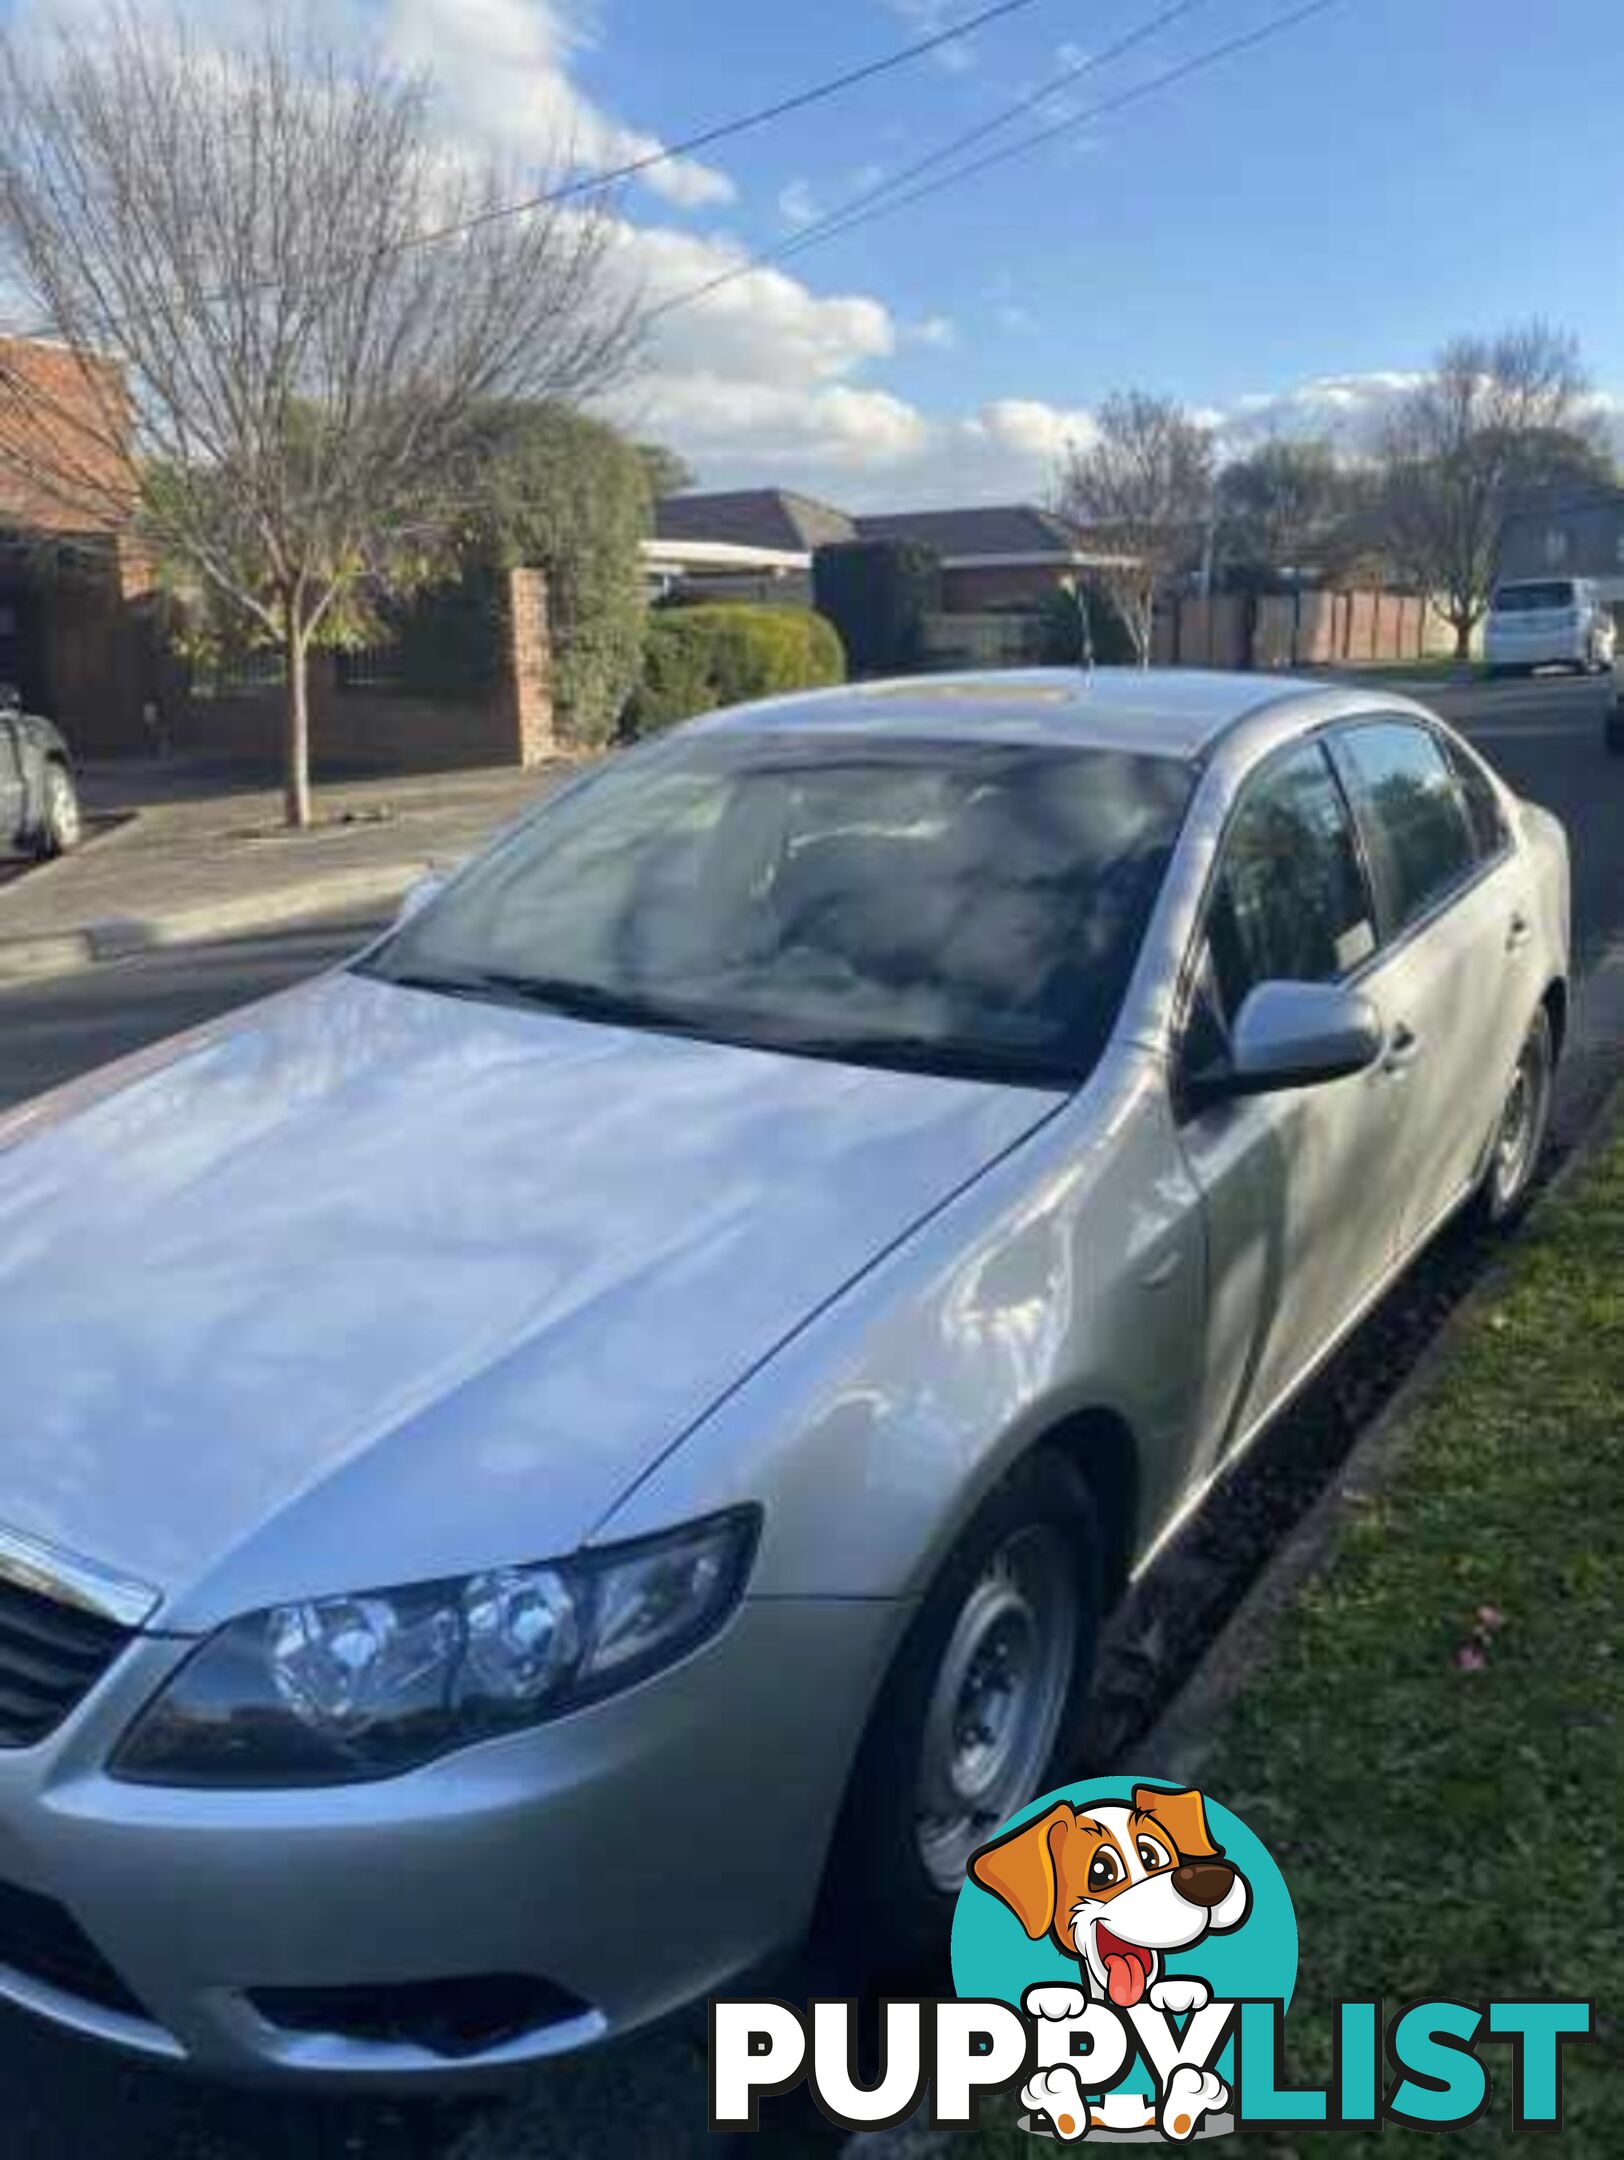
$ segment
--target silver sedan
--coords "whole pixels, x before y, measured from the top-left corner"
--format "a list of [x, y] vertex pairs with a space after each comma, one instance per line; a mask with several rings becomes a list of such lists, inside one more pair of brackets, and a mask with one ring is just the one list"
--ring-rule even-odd
[[703, 1997], [805, 1928], [821, 1893], [880, 1943], [940, 1930], [973, 1847], [1074, 1763], [1094, 1641], [1109, 1603], [1457, 1209], [1514, 1217], [1534, 1178], [1568, 1009], [1569, 881], [1564, 837], [1435, 719], [1399, 698], [1267, 679], [1102, 671], [884, 684], [723, 714], [600, 767], [540, 809], [346, 969], [77, 1083], [0, 1122], [0, 1993], [78, 2030], [218, 2072], [340, 2080], [487, 2078]]

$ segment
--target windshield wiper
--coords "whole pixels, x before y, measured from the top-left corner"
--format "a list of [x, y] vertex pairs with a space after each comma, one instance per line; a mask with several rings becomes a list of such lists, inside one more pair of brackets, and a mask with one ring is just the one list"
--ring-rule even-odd
[[1017, 1053], [1003, 1053], [928, 1036], [878, 1031], [825, 1035], [762, 1035], [757, 1046], [784, 1054], [961, 1079], [990, 1081], [997, 1084], [1071, 1090], [1077, 1085], [1076, 1076], [1059, 1073], [1054, 1067], [1028, 1063]]
[[522, 1004], [608, 1024], [684, 1029], [682, 1018], [649, 1000], [573, 979], [533, 976], [515, 971], [480, 969], [425, 969], [377, 970], [381, 978], [397, 985], [452, 996]]

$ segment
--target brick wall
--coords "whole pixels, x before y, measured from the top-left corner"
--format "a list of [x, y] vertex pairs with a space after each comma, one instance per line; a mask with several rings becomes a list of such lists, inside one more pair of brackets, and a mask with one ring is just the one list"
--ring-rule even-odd
[[551, 672], [551, 635], [547, 585], [544, 573], [531, 567], [509, 572], [505, 627], [505, 699], [511, 715], [512, 755], [498, 761], [530, 766], [545, 760], [556, 748]]
[[[312, 759], [316, 773], [415, 772], [496, 766], [531, 766], [555, 754], [546, 581], [541, 571], [513, 570], [501, 627], [502, 663], [493, 690], [456, 697], [414, 695], [394, 688], [341, 688], [333, 655], [313, 654], [310, 679]], [[283, 692], [277, 687], [214, 695], [182, 694], [166, 714], [169, 744], [177, 751], [280, 769], [284, 723]]]

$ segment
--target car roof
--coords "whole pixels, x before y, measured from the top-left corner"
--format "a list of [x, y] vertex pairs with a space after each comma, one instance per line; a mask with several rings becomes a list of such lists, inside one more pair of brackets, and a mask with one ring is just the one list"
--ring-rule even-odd
[[1082, 668], [985, 672], [884, 680], [783, 697], [711, 715], [694, 725], [704, 733], [831, 732], [876, 738], [929, 735], [939, 739], [1110, 748], [1194, 760], [1245, 719], [1300, 702], [1325, 700], [1328, 684], [1300, 679], [1181, 669]]

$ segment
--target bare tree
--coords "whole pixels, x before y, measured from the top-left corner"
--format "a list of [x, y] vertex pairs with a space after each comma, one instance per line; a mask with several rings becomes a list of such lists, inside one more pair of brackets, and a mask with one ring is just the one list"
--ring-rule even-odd
[[1393, 559], [1455, 630], [1457, 658], [1469, 657], [1474, 630], [1487, 608], [1495, 584], [1504, 516], [1515, 493], [1590, 456], [1583, 415], [1587, 381], [1574, 338], [1536, 322], [1489, 339], [1459, 338], [1442, 351], [1431, 373], [1398, 401], [1379, 434], [1382, 526]]
[[1211, 432], [1172, 400], [1133, 390], [1108, 396], [1097, 411], [1095, 440], [1071, 452], [1059, 480], [1059, 508], [1108, 547], [1112, 559], [1098, 574], [1123, 614], [1143, 666], [1150, 662], [1156, 596], [1171, 576], [1200, 550], [1212, 506], [1214, 451]]
[[493, 398], [573, 399], [603, 389], [625, 368], [636, 340], [635, 305], [615, 287], [606, 213], [573, 204], [504, 215], [500, 176], [449, 154], [434, 134], [429, 82], [351, 66], [278, 24], [229, 49], [201, 44], [183, 27], [118, 3], [90, 26], [67, 29], [45, 48], [8, 34], [0, 43], [7, 125], [0, 133], [0, 262], [73, 363], [66, 372], [0, 361], [0, 455], [35, 485], [117, 527], [135, 510], [135, 535], [252, 635], [283, 653], [287, 686], [285, 793], [290, 824], [310, 819], [308, 654], [374, 593], [403, 593], [425, 575], [477, 481], [478, 420]]

